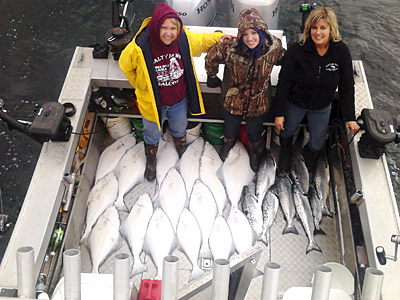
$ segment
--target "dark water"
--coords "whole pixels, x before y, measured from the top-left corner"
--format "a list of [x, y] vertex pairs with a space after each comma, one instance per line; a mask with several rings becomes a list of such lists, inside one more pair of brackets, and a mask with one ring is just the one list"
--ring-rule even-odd
[[[30, 0], [18, 1], [0, 0], [0, 97], [5, 99], [6, 103], [5, 107], [11, 115], [19, 119], [28, 119], [33, 117], [34, 104], [57, 101], [75, 46], [88, 46], [98, 42], [105, 43], [104, 33], [111, 27], [111, 0], [99, 0], [84, 1], [72, 0]], [[400, 83], [398, 79], [400, 72], [400, 33], [399, 29], [400, 17], [400, 5], [393, 0], [365, 0], [361, 1], [342, 0], [338, 1], [319, 1], [318, 5], [330, 6], [337, 14], [342, 36], [351, 50], [353, 59], [363, 60], [375, 108], [390, 110], [400, 120]], [[0, 121], [0, 183], [5, 211], [15, 222], [21, 207], [41, 149], [40, 145], [17, 131], [9, 131], [4, 123]], [[279, 26], [286, 31], [289, 42], [295, 41], [300, 26], [301, 16], [298, 11], [301, 0], [281, 0]], [[400, 198], [400, 168], [399, 146], [392, 144], [387, 149], [389, 166], [397, 199]], [[155, 6], [164, 1], [136, 0], [132, 6], [136, 16], [132, 26], [136, 32], [144, 17], [150, 16]], [[213, 26], [227, 26], [227, 5], [229, 0], [217, 0], [217, 15]], [[0, 261], [3, 255], [11, 234], [11, 230], [0, 239]]]

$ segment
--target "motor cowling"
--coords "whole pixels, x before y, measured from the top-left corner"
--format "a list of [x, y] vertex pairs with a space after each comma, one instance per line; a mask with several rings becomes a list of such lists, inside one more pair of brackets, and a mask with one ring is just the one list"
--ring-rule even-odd
[[358, 145], [360, 157], [378, 159], [385, 151], [385, 145], [397, 140], [397, 121], [389, 112], [382, 110], [364, 108], [361, 113], [357, 121], [361, 129], [366, 130], [361, 136]]

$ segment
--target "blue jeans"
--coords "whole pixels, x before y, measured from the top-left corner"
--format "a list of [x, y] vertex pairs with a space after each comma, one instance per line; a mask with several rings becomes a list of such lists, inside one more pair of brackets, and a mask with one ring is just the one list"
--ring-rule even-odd
[[186, 135], [187, 121], [187, 101], [186, 97], [174, 105], [162, 105], [161, 110], [161, 130], [158, 129], [157, 123], [142, 118], [143, 122], [143, 134], [144, 142], [147, 144], [153, 145], [158, 143], [163, 131], [163, 124], [167, 116], [169, 126], [173, 137], [182, 137]]
[[[245, 117], [246, 125], [246, 132], [249, 142], [254, 143], [260, 140], [262, 135], [263, 129], [263, 123], [265, 116], [265, 114], [257, 117]], [[236, 138], [240, 130], [241, 122], [244, 116], [240, 115], [234, 115], [230, 113], [224, 109], [224, 117], [225, 121], [224, 132], [224, 136], [229, 139], [233, 139]]]
[[288, 102], [288, 106], [287, 115], [285, 118], [284, 126], [285, 130], [281, 130], [280, 135], [283, 138], [288, 138], [292, 137], [299, 124], [306, 114], [308, 120], [309, 126], [309, 130], [310, 138], [307, 146], [310, 150], [315, 151], [319, 151], [323, 148], [329, 123], [330, 113], [331, 109], [331, 105], [328, 106], [319, 110], [310, 110], [302, 108], [296, 106], [290, 102]]

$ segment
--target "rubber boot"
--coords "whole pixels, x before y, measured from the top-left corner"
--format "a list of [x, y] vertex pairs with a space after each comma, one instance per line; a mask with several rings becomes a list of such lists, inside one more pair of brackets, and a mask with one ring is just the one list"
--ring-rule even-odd
[[231, 148], [232, 148], [235, 142], [235, 139], [229, 139], [225, 137], [224, 138], [224, 142], [220, 150], [219, 155], [222, 161], [226, 161], [225, 160], [227, 157]]
[[260, 140], [254, 143], [249, 142], [249, 151], [250, 165], [252, 170], [256, 173], [258, 170], [260, 162], [261, 155], [264, 149], [263, 148], [263, 139], [260, 139]]
[[185, 151], [187, 147], [186, 142], [186, 135], [182, 137], [173, 137], [173, 138], [176, 148], [177, 151], [178, 153], [180, 159], [181, 157]]
[[302, 153], [303, 157], [311, 178], [313, 176], [311, 176], [314, 172], [316, 164], [316, 161], [319, 155], [320, 151], [315, 151], [311, 150], [307, 145], [303, 148]]
[[152, 145], [144, 143], [145, 147], [146, 163], [145, 177], [148, 181], [152, 181], [155, 179], [156, 175], [156, 156], [158, 148], [158, 144]]
[[291, 162], [291, 152], [293, 137], [288, 138], [284, 138], [280, 137], [280, 150], [278, 168], [282, 171], [288, 173], [290, 168]]

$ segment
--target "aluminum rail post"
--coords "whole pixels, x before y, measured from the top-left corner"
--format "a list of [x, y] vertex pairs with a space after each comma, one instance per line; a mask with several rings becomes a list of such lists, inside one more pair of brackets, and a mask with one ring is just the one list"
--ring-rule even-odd
[[118, 253], [114, 255], [113, 266], [113, 274], [114, 272], [113, 281], [113, 300], [129, 300], [130, 296], [130, 270], [129, 255], [126, 253]]
[[383, 272], [375, 268], [367, 268], [365, 273], [365, 277], [363, 285], [362, 292], [361, 300], [380, 300], [384, 274]]
[[315, 268], [317, 269], [316, 270], [312, 286], [312, 293], [311, 300], [329, 300], [330, 287], [331, 285], [332, 269], [326, 266], [320, 265]]
[[75, 249], [64, 250], [63, 256], [64, 264], [64, 290], [65, 300], [81, 300], [81, 255], [79, 250]]
[[277, 300], [278, 298], [278, 289], [280, 270], [280, 265], [276, 263], [272, 262], [267, 262], [269, 263], [265, 264], [264, 270], [264, 274], [262, 288], [261, 300]]
[[17, 262], [17, 278], [18, 298], [35, 298], [35, 289], [34, 266], [34, 250], [31, 246], [22, 247], [18, 248], [16, 256]]
[[161, 295], [161, 300], [178, 300], [178, 272], [179, 258], [173, 255], [164, 257], [163, 264], [162, 282]]
[[212, 300], [227, 300], [229, 295], [229, 289], [230, 267], [230, 262], [225, 259], [216, 259], [214, 263], [213, 273], [212, 286]]

